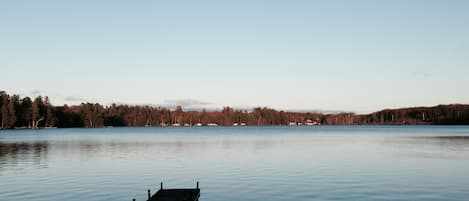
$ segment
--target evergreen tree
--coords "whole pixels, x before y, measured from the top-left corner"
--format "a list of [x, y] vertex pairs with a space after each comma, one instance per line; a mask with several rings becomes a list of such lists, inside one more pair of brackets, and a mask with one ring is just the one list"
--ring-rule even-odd
[[18, 102], [19, 100], [19, 96], [17, 95], [13, 95], [12, 97], [11, 95], [8, 105], [8, 110], [9, 120], [7, 126], [9, 128], [14, 128], [16, 123], [18, 119], [17, 116], [16, 109], [19, 104]]
[[51, 104], [48, 96], [46, 96], [44, 101], [46, 116], [45, 126], [47, 127], [51, 127], [55, 126], [56, 120], [54, 107]]
[[0, 129], [3, 129], [3, 117], [2, 113], [3, 103], [3, 97], [6, 96], [6, 92], [4, 91], [0, 91], [0, 120], [1, 126], [0, 124]]
[[37, 128], [39, 127], [39, 123], [44, 120], [45, 116], [44, 118], [43, 110], [44, 104], [41, 96], [39, 96], [35, 98], [32, 105], [32, 126], [33, 128]]
[[9, 128], [7, 127], [9, 124], [9, 112], [8, 110], [9, 98], [8, 94], [2, 94], [1, 100], [2, 98], [1, 114], [2, 118], [1, 127], [2, 129]]
[[21, 100], [21, 107], [22, 111], [21, 116], [24, 122], [24, 126], [27, 126], [29, 129], [32, 125], [32, 121], [31, 123], [32, 117], [32, 100], [28, 97], [26, 97]]

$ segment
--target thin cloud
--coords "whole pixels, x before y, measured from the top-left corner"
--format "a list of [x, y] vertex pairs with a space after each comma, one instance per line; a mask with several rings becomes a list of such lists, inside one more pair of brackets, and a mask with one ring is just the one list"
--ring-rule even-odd
[[213, 105], [213, 103], [209, 102], [192, 99], [174, 99], [170, 100], [165, 100], [164, 103], [165, 105], [174, 106], [178, 106], [178, 105], [184, 108], [190, 108], [208, 106]]
[[42, 90], [36, 89], [32, 91], [28, 94], [31, 94], [33, 96], [37, 96], [43, 93], [45, 91]]
[[431, 74], [427, 72], [421, 71], [415, 71], [411, 72], [411, 75], [417, 77], [421, 77], [426, 78], [431, 76]]
[[214, 103], [210, 102], [193, 99], [168, 99], [163, 101], [163, 103], [139, 103], [139, 104], [124, 102], [114, 102], [108, 103], [109, 105], [113, 104], [122, 105], [146, 106], [157, 107], [167, 108], [170, 109], [174, 109], [178, 106], [181, 106], [184, 111], [203, 111], [201, 110], [210, 111], [217, 111], [219, 108]]
[[73, 102], [87, 102], [87, 100], [83, 98], [74, 96], [68, 96], [64, 98], [64, 101]]
[[295, 112], [308, 113], [306, 112], [313, 113], [328, 114], [332, 114], [349, 113], [356, 113], [352, 111], [338, 110], [329, 110], [311, 109], [298, 109], [288, 110], [288, 109], [284, 111], [291, 112]]

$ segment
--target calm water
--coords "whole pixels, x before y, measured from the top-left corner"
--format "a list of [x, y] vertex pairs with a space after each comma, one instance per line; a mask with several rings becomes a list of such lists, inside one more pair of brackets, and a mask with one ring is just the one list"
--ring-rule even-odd
[[193, 187], [198, 180], [202, 190], [201, 201], [278, 201], [293, 200], [297, 201], [316, 200], [465, 200], [469, 200], [469, 127], [429, 127], [252, 127], [174, 128], [117, 128], [95, 129], [57, 129], [0, 131], [0, 200], [71, 201], [93, 200], [100, 201], [116, 200], [129, 201], [134, 197], [139, 201], [145, 200], [147, 188], [155, 191], [161, 180], [168, 187]]

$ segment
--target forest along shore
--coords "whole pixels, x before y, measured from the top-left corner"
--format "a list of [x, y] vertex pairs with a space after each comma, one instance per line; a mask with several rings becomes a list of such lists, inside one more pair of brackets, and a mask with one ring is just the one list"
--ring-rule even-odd
[[395, 109], [387, 109], [368, 114], [340, 113], [328, 114], [309, 112], [292, 112], [263, 107], [256, 107], [250, 110], [232, 108], [227, 106], [217, 111], [184, 111], [181, 105], [173, 108], [119, 104], [104, 105], [97, 103], [83, 103], [79, 105], [73, 105], [53, 106], [48, 97], [37, 96], [33, 99], [29, 97], [21, 97], [17, 95], [9, 95], [4, 91], [0, 91], [0, 112], [1, 129], [30, 128], [90, 128], [128, 126], [132, 127], [155, 126], [264, 126], [280, 125], [301, 126], [330, 125], [469, 125], [469, 105], [463, 104], [440, 105], [431, 107], [414, 107]]

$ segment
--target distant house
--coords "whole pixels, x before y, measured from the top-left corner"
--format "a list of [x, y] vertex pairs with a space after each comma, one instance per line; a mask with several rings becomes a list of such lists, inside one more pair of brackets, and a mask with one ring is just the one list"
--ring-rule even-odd
[[178, 123], [175, 123], [171, 125], [174, 127], [178, 127], [182, 126]]
[[185, 123], [184, 126], [189, 127], [192, 125], [188, 123]]
[[218, 126], [218, 124], [214, 123], [208, 123], [207, 126]]
[[233, 126], [238, 126], [238, 123], [233, 123]]
[[289, 124], [287, 125], [292, 126], [296, 126], [298, 124], [295, 122], [289, 122]]
[[246, 126], [247, 124], [242, 122], [241, 124], [240, 122], [240, 126]]
[[195, 126], [199, 126], [198, 127], [202, 126], [202, 123], [196, 123]]
[[309, 126], [318, 125], [320, 124], [316, 121], [314, 121], [310, 119], [308, 119], [305, 123], [305, 125]]

